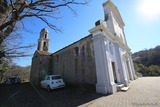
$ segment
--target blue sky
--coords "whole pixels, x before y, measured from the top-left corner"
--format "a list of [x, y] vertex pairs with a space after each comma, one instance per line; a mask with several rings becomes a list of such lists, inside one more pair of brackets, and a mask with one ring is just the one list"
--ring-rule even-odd
[[[26, 44], [31, 43], [36, 43], [37, 45], [37, 41], [39, 37], [39, 32], [40, 32], [42, 28], [46, 28], [49, 30], [50, 44], [49, 48], [49, 52], [53, 53], [58, 50], [84, 37], [88, 35], [89, 34], [88, 30], [89, 30], [95, 26], [95, 22], [100, 19], [104, 20], [104, 13], [102, 5], [102, 3], [106, 1], [107, 0], [92, 0], [89, 4], [88, 6], [73, 6], [77, 13], [77, 16], [73, 15], [72, 12], [68, 11], [68, 9], [64, 8], [62, 10], [61, 15], [63, 16], [61, 19], [54, 21], [51, 20], [51, 23], [55, 23], [58, 27], [62, 29], [63, 33], [57, 33], [55, 32], [42, 22], [38, 20], [33, 19], [31, 20], [26, 20], [26, 26], [30, 28], [33, 32], [34, 33], [29, 33], [23, 32], [24, 38], [23, 42]], [[160, 20], [160, 5], [159, 7], [160, 1], [158, 0], [112, 0], [112, 2], [116, 5], [120, 12], [124, 22], [125, 22], [125, 28], [124, 28], [127, 41], [128, 45], [133, 53], [141, 50], [153, 48], [158, 45], [160, 45], [160, 34], [159, 36], [160, 23], [159, 18]], [[19, 58], [15, 60], [15, 63], [17, 63], [17, 65], [26, 66], [31, 65], [31, 60], [32, 56], [27, 58]], [[38, 48], [36, 47], [31, 50], [28, 52], [33, 53]]]

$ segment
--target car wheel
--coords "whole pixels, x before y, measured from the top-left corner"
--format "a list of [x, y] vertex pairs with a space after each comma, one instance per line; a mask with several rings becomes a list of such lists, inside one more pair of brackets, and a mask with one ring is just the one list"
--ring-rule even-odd
[[49, 91], [51, 91], [51, 89], [49, 85], [47, 87], [48, 92]]

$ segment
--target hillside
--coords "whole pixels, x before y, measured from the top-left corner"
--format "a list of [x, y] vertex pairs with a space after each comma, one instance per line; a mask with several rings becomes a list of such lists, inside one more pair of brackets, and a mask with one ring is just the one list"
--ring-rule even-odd
[[156, 46], [155, 48], [147, 50], [143, 50], [135, 53], [132, 55], [133, 61], [134, 63], [139, 64], [143, 64], [144, 66], [159, 65], [160, 67], [160, 46]]
[[136, 69], [136, 74], [139, 76], [160, 76], [160, 46], [158, 46], [152, 49], [140, 51], [133, 54], [132, 53], [132, 58], [134, 63], [135, 71]]

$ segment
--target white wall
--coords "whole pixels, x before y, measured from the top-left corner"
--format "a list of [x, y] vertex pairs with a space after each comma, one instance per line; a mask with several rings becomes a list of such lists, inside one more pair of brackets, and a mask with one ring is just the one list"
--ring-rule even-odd
[[104, 9], [105, 15], [106, 17], [108, 14], [108, 20], [106, 21], [107, 25], [107, 26], [109, 30], [113, 35], [117, 36], [122, 39], [122, 41], [126, 44], [125, 38], [123, 30], [123, 27], [121, 26], [119, 21], [118, 20], [114, 15], [110, 8], [111, 7], [108, 7]]
[[96, 68], [97, 81], [96, 88], [97, 93], [105, 93], [103, 94], [111, 93], [115, 93], [117, 91], [115, 82], [114, 81], [112, 69], [111, 64], [111, 59], [109, 54], [108, 43], [107, 36], [105, 36], [105, 33], [101, 32], [95, 32], [97, 33], [93, 34], [93, 40], [95, 56]]

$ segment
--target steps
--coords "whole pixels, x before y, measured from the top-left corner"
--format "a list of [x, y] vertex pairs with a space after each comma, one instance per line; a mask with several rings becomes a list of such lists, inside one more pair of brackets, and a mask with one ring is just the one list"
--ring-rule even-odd
[[117, 84], [117, 91], [121, 91], [121, 88], [125, 87], [124, 86], [124, 84]]
[[121, 91], [126, 91], [130, 88], [128, 87], [125, 87], [121, 88]]
[[129, 88], [130, 87], [125, 87], [124, 84], [117, 84], [117, 91], [122, 91], [126, 92]]

